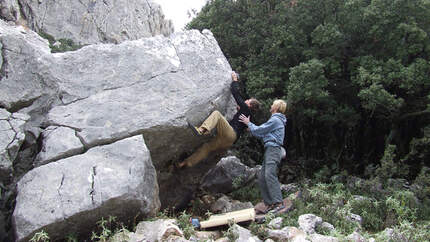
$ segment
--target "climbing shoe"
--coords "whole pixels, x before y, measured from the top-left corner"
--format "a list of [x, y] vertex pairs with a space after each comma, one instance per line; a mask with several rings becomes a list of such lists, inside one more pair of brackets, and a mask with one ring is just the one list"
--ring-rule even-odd
[[192, 130], [194, 134], [198, 136], [202, 135], [202, 132], [199, 130], [200, 129], [194, 126], [188, 122], [186, 123], [188, 123], [188, 127]]

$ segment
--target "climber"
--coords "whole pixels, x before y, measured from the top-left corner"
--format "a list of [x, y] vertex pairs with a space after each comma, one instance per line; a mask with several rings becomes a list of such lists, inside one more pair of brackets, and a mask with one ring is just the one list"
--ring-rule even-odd
[[279, 182], [277, 176], [277, 170], [281, 161], [285, 130], [285, 125], [287, 120], [284, 114], [286, 110], [287, 106], [286, 102], [282, 100], [275, 100], [271, 106], [270, 111], [272, 114], [269, 120], [259, 126], [253, 124], [247, 116], [243, 114], [239, 116], [240, 121], [248, 127], [251, 134], [263, 140], [265, 150], [263, 164], [258, 179], [260, 189], [265, 206], [267, 207], [266, 212], [271, 211], [276, 214], [285, 208], [283, 201]]
[[232, 120], [229, 123], [222, 114], [218, 110], [213, 111], [205, 121], [198, 127], [196, 127], [188, 123], [188, 125], [196, 135], [208, 135], [215, 127], [217, 130], [217, 135], [209, 142], [204, 144], [196, 150], [193, 154], [183, 161], [176, 165], [180, 168], [185, 166], [190, 167], [195, 165], [208, 156], [210, 152], [227, 149], [240, 137], [246, 127], [247, 126], [239, 121], [239, 116], [244, 115], [249, 117], [251, 113], [257, 111], [260, 105], [259, 101], [254, 98], [251, 98], [244, 101], [239, 92], [239, 76], [236, 72], [232, 72], [231, 77], [232, 77], [231, 90], [233, 96], [237, 104], [237, 111]]

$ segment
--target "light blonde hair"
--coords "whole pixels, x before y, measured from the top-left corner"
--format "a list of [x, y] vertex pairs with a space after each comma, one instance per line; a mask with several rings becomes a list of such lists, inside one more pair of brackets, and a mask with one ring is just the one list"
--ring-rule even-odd
[[275, 105], [277, 111], [275, 112], [284, 113], [285, 113], [287, 108], [287, 104], [284, 100], [278, 99], [273, 102], [273, 105]]

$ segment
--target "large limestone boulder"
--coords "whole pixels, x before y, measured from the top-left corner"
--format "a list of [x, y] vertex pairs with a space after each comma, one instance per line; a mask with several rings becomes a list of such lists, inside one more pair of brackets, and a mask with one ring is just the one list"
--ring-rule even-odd
[[[106, 144], [138, 134], [143, 134], [152, 156], [155, 167], [160, 168], [186, 151], [190, 151], [202, 142], [187, 128], [187, 120], [196, 123], [202, 122], [210, 112], [216, 108], [225, 113], [232, 99], [229, 87], [231, 80], [231, 68], [210, 31], [188, 31], [173, 34], [169, 39], [161, 36], [125, 42], [119, 45], [103, 44], [89, 46], [75, 52], [54, 55], [56, 65], [51, 72], [58, 81], [62, 105], [53, 107], [48, 113], [46, 125], [54, 127], [67, 127], [74, 130], [71, 135], [79, 138], [86, 150], [98, 145]], [[53, 145], [61, 145], [62, 140], [52, 139]], [[76, 146], [70, 145], [69, 150], [76, 150]], [[44, 145], [50, 145], [48, 139]], [[41, 163], [45, 163], [42, 158]]]
[[93, 147], [110, 143], [139, 134], [143, 134], [157, 168], [165, 167], [167, 163], [196, 148], [203, 141], [193, 136], [187, 128], [186, 120], [196, 123], [202, 122], [211, 111], [218, 109], [229, 118], [233, 112], [232, 97], [229, 89], [231, 68], [210, 31], [190, 31], [175, 33], [168, 38], [161, 36], [124, 42], [118, 45], [110, 44], [100, 44], [88, 46], [74, 52], [51, 54], [47, 42], [31, 31], [20, 26], [10, 25], [0, 20], [1, 63], [0, 106], [11, 112], [17, 111], [31, 115], [31, 126], [55, 130], [58, 126], [70, 129], [62, 135], [62, 139], [52, 138], [56, 136], [48, 131], [44, 133], [42, 152], [49, 152], [55, 150], [54, 154], [39, 154], [35, 165], [39, 165], [78, 154]]
[[19, 0], [23, 16], [26, 20], [29, 27], [38, 33], [46, 33], [52, 36], [56, 39], [70, 39], [79, 44], [110, 43], [117, 43], [127, 40], [135, 40], [144, 37], [148, 37], [162, 34], [166, 36], [172, 33], [174, 29], [171, 21], [165, 19], [164, 15], [159, 5], [149, 0], [105, 0], [101, 1], [89, 0], [72, 1], [68, 0], [45, 1], [39, 0]]
[[12, 114], [5, 110], [0, 108], [0, 178], [0, 182], [7, 182], [11, 177], [13, 170], [13, 162], [17, 156], [20, 148], [24, 140], [25, 136], [23, 129], [23, 126], [28, 119], [30, 119], [28, 115], [16, 113]]
[[109, 145], [96, 147], [81, 155], [75, 156], [55, 162], [33, 169], [18, 182], [17, 191], [16, 206], [13, 215], [13, 223], [16, 233], [17, 242], [29, 239], [37, 231], [43, 228], [49, 235], [52, 240], [62, 238], [69, 233], [84, 234], [89, 233], [94, 226], [102, 217], [115, 216], [123, 221], [134, 217], [139, 214], [145, 216], [154, 216], [160, 206], [156, 173], [151, 161], [149, 152], [141, 135], [138, 135]]

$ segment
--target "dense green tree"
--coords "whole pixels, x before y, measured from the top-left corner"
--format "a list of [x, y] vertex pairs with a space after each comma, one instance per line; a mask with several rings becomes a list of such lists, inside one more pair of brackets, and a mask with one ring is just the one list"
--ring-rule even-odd
[[382, 159], [390, 155], [394, 163], [410, 166], [408, 178], [413, 179], [424, 165], [430, 166], [429, 156], [430, 152], [428, 127], [430, 123], [430, 0], [235, 0], [212, 0], [204, 7], [199, 15], [188, 24], [188, 28], [208, 29], [212, 31], [233, 68], [241, 72], [248, 95], [258, 97], [267, 107], [275, 97], [287, 99], [290, 105], [288, 146], [290, 159], [303, 158], [321, 160], [329, 167], [336, 169], [347, 169], [352, 172], [362, 173], [367, 165], [380, 165]]

